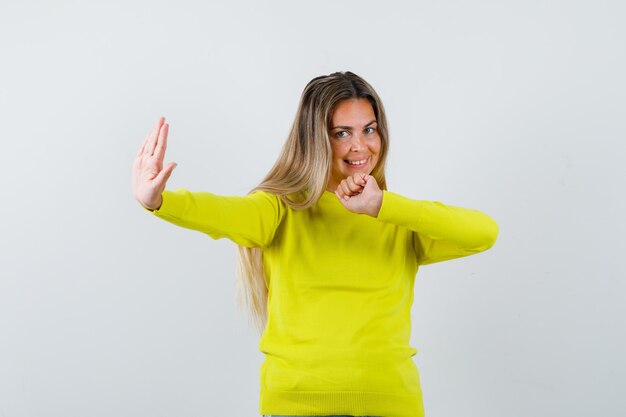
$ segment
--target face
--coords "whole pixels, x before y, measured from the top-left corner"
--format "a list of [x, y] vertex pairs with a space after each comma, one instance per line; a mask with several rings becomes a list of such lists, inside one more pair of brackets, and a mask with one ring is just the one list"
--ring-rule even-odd
[[368, 99], [351, 99], [342, 101], [338, 104], [332, 116], [329, 128], [329, 136], [333, 155], [331, 176], [327, 187], [328, 191], [334, 192], [342, 180], [349, 176], [359, 173], [370, 174], [373, 170], [377, 163], [381, 146], [381, 141], [378, 131], [378, 126], [373, 108]]

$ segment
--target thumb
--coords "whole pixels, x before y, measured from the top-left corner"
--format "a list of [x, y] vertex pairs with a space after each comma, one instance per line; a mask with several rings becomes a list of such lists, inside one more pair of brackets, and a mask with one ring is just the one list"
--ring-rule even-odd
[[158, 184], [164, 188], [165, 183], [167, 182], [173, 171], [177, 166], [177, 165], [178, 164], [173, 162], [169, 164], [156, 176], [154, 181]]
[[367, 175], [366, 178], [366, 185], [369, 185], [370, 188], [379, 188], [377, 181], [374, 176], [370, 175]]

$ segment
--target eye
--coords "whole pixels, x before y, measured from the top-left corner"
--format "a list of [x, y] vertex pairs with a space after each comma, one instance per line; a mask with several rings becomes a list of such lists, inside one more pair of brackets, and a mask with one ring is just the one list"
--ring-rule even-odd
[[339, 138], [343, 138], [348, 136], [348, 132], [344, 130], [345, 131], [340, 131], [335, 134], [335, 136]]
[[368, 127], [367, 129], [366, 127], [366, 133], [370, 134], [375, 132], [376, 130], [376, 129], [372, 127]]

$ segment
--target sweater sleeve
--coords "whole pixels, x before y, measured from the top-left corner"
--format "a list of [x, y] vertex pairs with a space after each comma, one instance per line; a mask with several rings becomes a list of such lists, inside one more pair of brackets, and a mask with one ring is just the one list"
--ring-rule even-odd
[[145, 209], [160, 218], [182, 227], [202, 232], [214, 239], [227, 238], [239, 245], [249, 247], [264, 247], [270, 244], [279, 225], [285, 213], [284, 207], [278, 196], [262, 191], [258, 191], [245, 196], [226, 196], [218, 195], [207, 192], [193, 192], [183, 189], [173, 190], [164, 190], [162, 194], [162, 206], [156, 210]]
[[413, 232], [413, 241], [418, 263], [423, 265], [463, 257], [484, 251], [493, 246], [497, 238], [499, 229], [497, 224], [490, 216], [477, 210], [446, 205], [437, 201], [416, 200], [410, 199], [395, 193], [384, 190], [382, 204], [377, 218], [381, 221], [405, 227]]

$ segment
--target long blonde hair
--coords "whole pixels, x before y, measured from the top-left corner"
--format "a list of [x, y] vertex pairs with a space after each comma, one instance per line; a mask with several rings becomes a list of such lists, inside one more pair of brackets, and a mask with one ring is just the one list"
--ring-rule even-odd
[[[328, 128], [334, 111], [339, 102], [350, 99], [366, 99], [371, 103], [376, 117], [381, 144], [378, 161], [371, 174], [376, 179], [380, 189], [387, 189], [385, 175], [385, 163], [389, 145], [386, 115], [381, 101], [374, 89], [362, 78], [351, 72], [336, 72], [329, 75], [316, 77], [307, 84], [301, 96], [295, 119], [287, 139], [274, 165], [262, 181], [248, 193], [263, 191], [273, 193], [293, 209], [307, 209], [316, 203], [326, 189], [330, 176], [332, 160], [332, 149], [330, 144]], [[267, 308], [268, 292], [264, 270], [262, 249], [238, 246], [237, 255], [237, 299], [240, 309], [246, 303], [250, 319], [262, 335], [267, 321]]]

